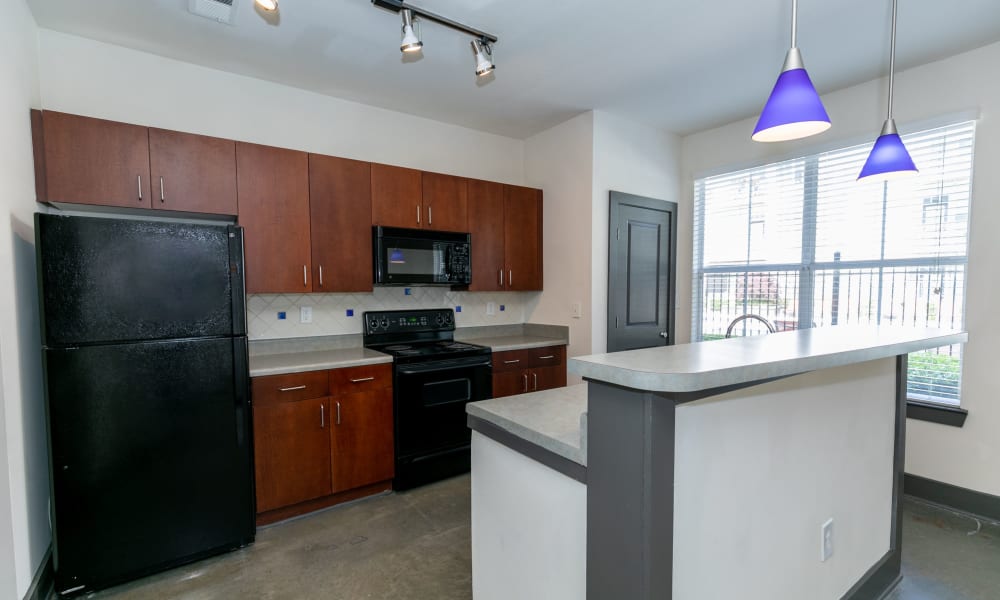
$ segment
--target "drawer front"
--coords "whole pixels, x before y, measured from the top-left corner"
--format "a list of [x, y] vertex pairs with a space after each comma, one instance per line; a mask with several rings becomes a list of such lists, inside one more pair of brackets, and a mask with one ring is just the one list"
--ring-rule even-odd
[[392, 363], [388, 363], [329, 370], [329, 377], [330, 395], [334, 396], [376, 390], [391, 387], [392, 383]]
[[252, 378], [252, 386], [253, 402], [257, 405], [271, 405], [285, 402], [325, 397], [329, 394], [329, 378], [326, 370], [290, 374], [256, 377]]
[[492, 356], [493, 368], [493, 373], [500, 373], [521, 370], [529, 366], [531, 355], [530, 350], [511, 350], [513, 351], [494, 352]]
[[563, 365], [565, 362], [566, 346], [550, 346], [548, 347], [535, 348], [525, 351], [528, 353], [527, 362], [529, 367], [546, 367]]

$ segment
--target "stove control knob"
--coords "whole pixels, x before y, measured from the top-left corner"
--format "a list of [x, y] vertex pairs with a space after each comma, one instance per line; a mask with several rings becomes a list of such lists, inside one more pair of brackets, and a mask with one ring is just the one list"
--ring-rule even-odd
[[384, 328], [388, 328], [390, 324], [388, 318], [383, 318], [381, 321], [381, 326]]
[[375, 317], [371, 317], [368, 322], [369, 331], [370, 330], [374, 330], [378, 328], [378, 319]]
[[450, 313], [446, 313], [444, 316], [444, 320], [446, 324], [450, 325], [452, 323], [453, 319], [452, 315]]
[[439, 326], [442, 326], [444, 322], [443, 318], [441, 315], [437, 315], [435, 319], [435, 323]]

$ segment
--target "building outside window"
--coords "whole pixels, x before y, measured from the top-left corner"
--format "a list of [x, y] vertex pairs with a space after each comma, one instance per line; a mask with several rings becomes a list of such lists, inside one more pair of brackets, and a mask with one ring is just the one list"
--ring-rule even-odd
[[[698, 341], [722, 338], [733, 319], [749, 313], [767, 318], [778, 331], [846, 324], [901, 325], [952, 328], [963, 328], [975, 123], [971, 121], [902, 136], [920, 171], [916, 176], [883, 182], [860, 182], [856, 180], [871, 144], [860, 145], [696, 180], [695, 185], [693, 307], [692, 339]], [[908, 394], [913, 399], [957, 406], [960, 402], [961, 345], [955, 345], [909, 355]], [[733, 335], [767, 334], [764, 323], [746, 319], [738, 324]]]

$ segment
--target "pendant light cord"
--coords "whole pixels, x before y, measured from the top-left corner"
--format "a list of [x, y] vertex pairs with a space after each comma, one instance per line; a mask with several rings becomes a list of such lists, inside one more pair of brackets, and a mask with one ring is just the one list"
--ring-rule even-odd
[[893, 102], [894, 68], [896, 31], [897, 11], [897, 0], [892, 0], [892, 17], [891, 34], [890, 57], [890, 67], [888, 91], [888, 105], [887, 118], [892, 120]]
[[796, 48], [797, 42], [797, 4], [798, 0], [792, 0], [792, 16], [791, 39], [791, 48]]

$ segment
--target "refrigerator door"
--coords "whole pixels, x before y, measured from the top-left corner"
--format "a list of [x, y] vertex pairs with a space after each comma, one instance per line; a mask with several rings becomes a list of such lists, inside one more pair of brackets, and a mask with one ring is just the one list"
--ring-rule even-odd
[[245, 333], [242, 309], [242, 240], [236, 227], [37, 214], [36, 219], [39, 278], [41, 293], [43, 336], [46, 346], [237, 335]]
[[247, 389], [246, 338], [220, 338], [202, 340], [153, 342], [45, 350], [50, 426], [55, 572], [57, 591], [91, 590], [252, 542], [255, 533], [252, 485], [252, 440]]

